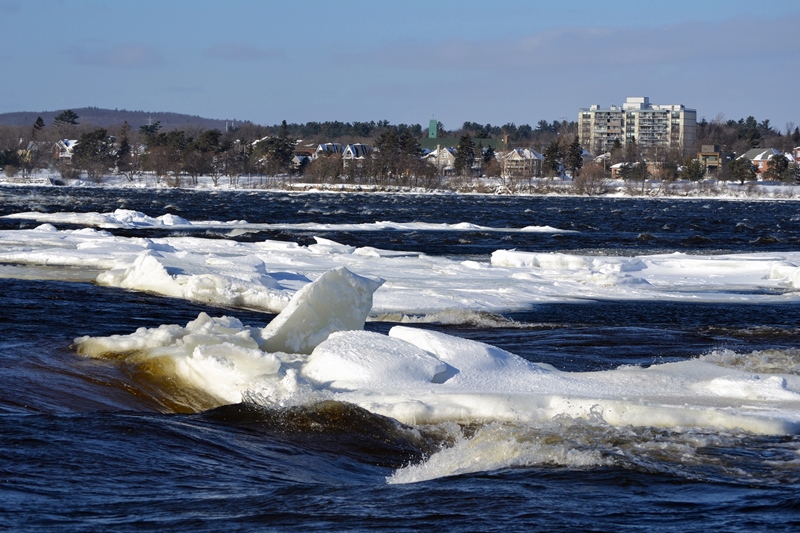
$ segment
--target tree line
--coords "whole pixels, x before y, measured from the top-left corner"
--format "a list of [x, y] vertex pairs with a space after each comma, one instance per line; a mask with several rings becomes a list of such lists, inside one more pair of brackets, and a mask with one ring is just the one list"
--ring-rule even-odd
[[[133, 129], [126, 122], [118, 127], [100, 128], [81, 123], [75, 112], [68, 110], [57, 115], [50, 126], [39, 117], [30, 127], [14, 126], [0, 127], [0, 166], [9, 176], [21, 171], [24, 176], [36, 170], [55, 166], [66, 179], [84, 174], [95, 182], [114, 172], [132, 181], [145, 173], [180, 186], [185, 180], [195, 184], [200, 176], [210, 176], [216, 185], [223, 176], [235, 184], [242, 175], [301, 175], [310, 182], [347, 181], [353, 183], [392, 184], [435, 187], [441, 177], [439, 169], [423, 160], [420, 139], [428, 133], [421, 125], [391, 124], [387, 121], [357, 122], [316, 122], [262, 126], [246, 123], [227, 130], [195, 128], [165, 129], [158, 122]], [[609, 179], [611, 166], [623, 162], [619, 176], [629, 182], [643, 182], [652, 176], [669, 182], [679, 179], [694, 181], [704, 178], [704, 170], [694, 156], [680, 151], [638, 147], [635, 141], [622, 146], [618, 141], [601, 164], [588, 164], [577, 137], [577, 122], [540, 120], [535, 127], [510, 123], [500, 126], [465, 121], [458, 130], [448, 130], [438, 122], [439, 137], [459, 138], [453, 172], [457, 176], [501, 176], [502, 169], [492, 148], [483, 144], [484, 139], [501, 139], [507, 148], [528, 147], [543, 153], [542, 175], [549, 178], [569, 173], [573, 179], [595, 182]], [[772, 146], [785, 151], [800, 144], [800, 129], [787, 123], [785, 134], [771, 126], [769, 119], [760, 122], [751, 116], [737, 121], [717, 117], [712, 121], [698, 121], [696, 148], [709, 143], [741, 153], [753, 147]], [[371, 156], [348, 162], [337, 153], [312, 160], [308, 157], [318, 142], [365, 143], [376, 148]], [[738, 159], [722, 168], [717, 178], [744, 183], [755, 178], [755, 171]], [[53, 144], [61, 139], [78, 139], [71, 160], [53, 162]], [[766, 175], [773, 180], [793, 181], [795, 169], [778, 157]], [[502, 176], [509, 180], [533, 176]]]
[[760, 122], [752, 116], [736, 120], [725, 120], [724, 115], [719, 115], [710, 122], [703, 118], [697, 123], [697, 141], [694, 147], [698, 149], [703, 145], [715, 144], [720, 146], [723, 150], [741, 154], [753, 148], [775, 148], [784, 152], [789, 152], [792, 148], [800, 146], [800, 128], [791, 122], [786, 123], [783, 133], [779, 127], [774, 127], [768, 118]]

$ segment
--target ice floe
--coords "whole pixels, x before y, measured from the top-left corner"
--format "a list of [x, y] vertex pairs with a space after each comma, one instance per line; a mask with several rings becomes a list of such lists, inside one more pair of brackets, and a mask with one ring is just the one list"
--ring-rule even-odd
[[97, 272], [96, 280], [99, 284], [149, 292], [226, 306], [235, 306], [279, 312], [285, 308], [294, 293], [327, 271], [343, 266], [357, 275], [385, 281], [375, 294], [371, 314], [415, 317], [459, 311], [480, 313], [525, 310], [538, 303], [566, 302], [590, 299], [667, 300], [750, 303], [800, 301], [800, 252], [705, 255], [678, 253], [626, 257], [498, 250], [484, 259], [431, 256], [419, 252], [382, 250], [372, 247], [353, 247], [320, 237], [307, 246], [281, 241], [239, 242], [232, 240], [180, 236], [159, 238], [117, 236], [97, 229], [59, 230], [47, 223], [32, 229], [0, 231], [0, 264], [14, 266], [16, 276], [25, 265], [44, 276], [43, 269], [80, 268]]
[[360, 330], [380, 281], [354, 275], [342, 267], [321, 276], [295, 295], [275, 324], [262, 328], [247, 326], [231, 317], [213, 318], [204, 314], [184, 327], [169, 325], [108, 337], [82, 337], [74, 340], [77, 351], [87, 356], [120, 359], [152, 369], [156, 360], [160, 379], [200, 392], [209, 400], [198, 409], [248, 400], [271, 406], [291, 405], [317, 397], [351, 403], [408, 424], [495, 422], [515, 424], [542, 423], [563, 418], [600, 420], [612, 426], [651, 426], [677, 429], [706, 427], [766, 434], [791, 434], [800, 431], [800, 376], [752, 372], [702, 359], [640, 367], [626, 366], [609, 371], [571, 373], [531, 362], [493, 346], [432, 331], [396, 326], [386, 335]]

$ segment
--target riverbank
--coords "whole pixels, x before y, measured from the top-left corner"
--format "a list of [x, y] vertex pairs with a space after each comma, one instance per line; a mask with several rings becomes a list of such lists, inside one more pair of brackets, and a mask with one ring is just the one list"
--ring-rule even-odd
[[23, 178], [0, 176], [0, 186], [104, 187], [134, 189], [155, 188], [224, 191], [259, 190], [268, 191], [303, 192], [429, 194], [471, 194], [537, 196], [632, 197], [685, 198], [726, 198], [756, 200], [800, 200], [800, 185], [789, 185], [764, 181], [743, 184], [713, 180], [694, 182], [683, 180], [668, 182], [653, 180], [643, 182], [626, 182], [622, 180], [606, 180], [590, 188], [569, 178], [534, 178], [529, 180], [513, 182], [499, 178], [474, 178], [470, 179], [443, 177], [439, 187], [431, 188], [402, 185], [386, 185], [362, 183], [315, 183], [306, 181], [301, 177], [253, 175], [221, 178], [208, 176], [160, 179], [150, 175], [142, 175], [132, 180], [119, 176], [107, 176], [99, 182], [86, 179], [64, 180], [57, 172], [42, 171]]

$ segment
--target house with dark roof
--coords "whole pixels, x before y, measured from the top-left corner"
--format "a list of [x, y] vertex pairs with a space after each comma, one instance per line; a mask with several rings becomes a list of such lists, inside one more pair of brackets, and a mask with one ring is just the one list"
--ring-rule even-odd
[[373, 150], [373, 146], [359, 143], [354, 144], [349, 144], [345, 146], [342, 155], [344, 160], [364, 159], [372, 154]]
[[775, 156], [785, 156], [782, 152], [774, 148], [757, 148], [748, 151], [737, 158], [738, 159], [748, 159], [755, 167], [757, 175], [757, 179], [762, 179], [764, 174], [769, 169], [769, 160]]
[[354, 144], [349, 144], [345, 146], [342, 154], [343, 164], [346, 169], [353, 164], [362, 165], [365, 160], [370, 157], [373, 151], [373, 147], [369, 145], [358, 143]]
[[312, 156], [312, 159], [316, 159], [321, 156], [329, 156], [335, 154], [343, 154], [344, 148], [341, 144], [337, 143], [324, 143], [318, 145]]

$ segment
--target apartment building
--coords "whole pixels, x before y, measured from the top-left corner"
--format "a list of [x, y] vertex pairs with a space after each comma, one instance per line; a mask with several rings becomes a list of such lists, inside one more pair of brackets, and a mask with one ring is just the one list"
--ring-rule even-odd
[[682, 105], [661, 105], [651, 104], [648, 97], [629, 97], [622, 106], [613, 105], [603, 110], [596, 104], [579, 110], [578, 125], [579, 137], [583, 148], [596, 155], [609, 151], [617, 139], [623, 146], [634, 140], [641, 148], [663, 148], [667, 149], [680, 148], [684, 154], [689, 154], [696, 139], [696, 110], [688, 109]]

